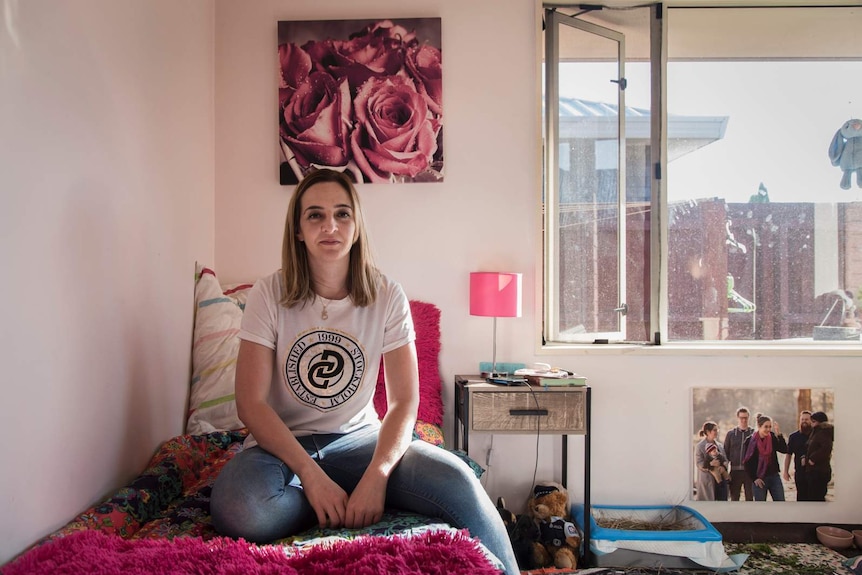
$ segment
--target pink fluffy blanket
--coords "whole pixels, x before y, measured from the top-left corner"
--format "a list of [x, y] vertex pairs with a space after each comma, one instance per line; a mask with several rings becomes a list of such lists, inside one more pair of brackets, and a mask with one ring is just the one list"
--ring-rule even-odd
[[496, 575], [500, 572], [492, 566], [475, 541], [463, 532], [436, 531], [405, 537], [366, 537], [316, 545], [300, 552], [276, 545], [257, 546], [244, 541], [221, 538], [205, 541], [193, 536], [169, 540], [127, 540], [97, 531], [85, 530], [57, 539], [31, 550], [0, 570], [3, 575], [127, 574], [132, 575], [157, 574], [232, 575], [306, 575], [340, 574], [372, 575], [385, 574]]

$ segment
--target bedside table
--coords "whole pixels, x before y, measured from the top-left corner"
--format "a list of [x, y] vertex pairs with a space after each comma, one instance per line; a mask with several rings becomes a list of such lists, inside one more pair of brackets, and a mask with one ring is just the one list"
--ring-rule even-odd
[[[562, 485], [567, 488], [568, 454], [568, 435], [582, 435], [584, 439], [584, 517], [590, 517], [590, 442], [591, 388], [587, 386], [544, 387], [523, 385], [513, 386], [490, 384], [478, 375], [455, 375], [455, 402], [454, 447], [469, 453], [469, 436], [472, 431], [496, 434], [546, 434], [562, 436]], [[589, 564], [589, 521], [584, 522], [584, 564]]]

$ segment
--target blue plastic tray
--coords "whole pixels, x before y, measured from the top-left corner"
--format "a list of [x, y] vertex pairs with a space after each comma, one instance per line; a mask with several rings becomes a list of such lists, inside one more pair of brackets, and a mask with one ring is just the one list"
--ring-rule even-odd
[[[690, 541], [707, 542], [723, 540], [721, 534], [699, 513], [693, 509], [683, 506], [629, 506], [593, 505], [590, 520], [590, 539], [615, 541], [620, 540]], [[681, 530], [660, 530], [662, 531], [613, 529], [598, 526], [593, 515], [598, 511], [609, 511], [623, 516], [628, 511], [636, 513], [642, 512], [661, 514], [665, 512], [678, 514], [678, 519], [684, 519], [690, 522], [693, 529]], [[573, 504], [571, 510], [572, 516], [580, 529], [584, 528], [584, 509], [582, 504]]]

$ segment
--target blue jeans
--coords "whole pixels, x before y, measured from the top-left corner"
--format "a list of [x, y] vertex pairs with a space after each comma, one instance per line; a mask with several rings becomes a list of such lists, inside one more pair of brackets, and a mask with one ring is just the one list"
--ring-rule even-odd
[[[494, 505], [471, 469], [452, 453], [417, 439], [412, 442], [390, 477], [387, 485], [386, 506], [441, 519], [457, 528], [465, 528], [503, 562], [509, 575], [517, 575], [519, 571], [507, 531]], [[302, 490], [299, 479], [282, 461], [260, 447], [256, 446], [240, 452], [225, 465], [214, 483], [210, 502], [213, 525], [223, 535], [263, 543], [289, 536], [314, 525], [318, 519]], [[353, 491], [371, 460], [377, 441], [378, 429], [370, 428], [346, 434], [315, 435], [296, 438], [327, 475], [349, 494]]]
[[785, 501], [785, 495], [782, 480], [778, 474], [772, 474], [763, 478], [764, 482], [764, 487], [758, 487], [756, 483], [753, 485], [754, 501], [766, 501], [767, 491], [771, 496], [773, 501]]

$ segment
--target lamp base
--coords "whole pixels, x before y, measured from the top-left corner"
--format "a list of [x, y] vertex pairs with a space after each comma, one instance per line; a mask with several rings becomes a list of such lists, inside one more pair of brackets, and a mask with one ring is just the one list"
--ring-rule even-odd
[[509, 376], [509, 372], [505, 371], [481, 371], [481, 377], [486, 379], [489, 378], [504, 378]]

